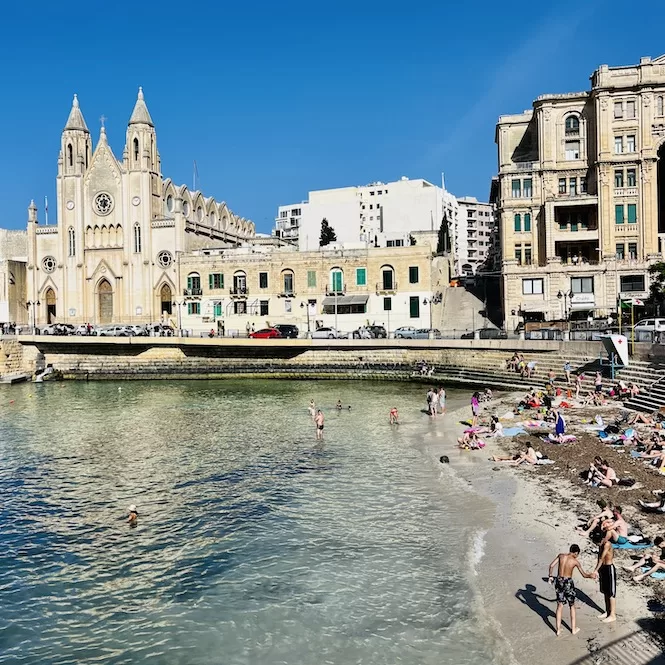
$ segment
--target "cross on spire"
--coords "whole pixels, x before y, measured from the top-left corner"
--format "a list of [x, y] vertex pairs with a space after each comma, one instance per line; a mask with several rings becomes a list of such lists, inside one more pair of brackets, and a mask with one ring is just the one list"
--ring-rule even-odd
[[100, 118], [101, 127], [104, 128], [105, 128], [105, 122], [107, 119], [107, 117], [103, 115], [101, 115]]

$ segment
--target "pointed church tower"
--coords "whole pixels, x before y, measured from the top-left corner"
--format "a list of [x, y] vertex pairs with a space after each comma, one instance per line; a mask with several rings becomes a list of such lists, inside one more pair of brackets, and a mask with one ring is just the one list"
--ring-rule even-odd
[[139, 87], [137, 100], [128, 124], [125, 152], [127, 162], [124, 166], [130, 171], [147, 171], [159, 174], [159, 162], [156, 143], [156, 135], [153, 122], [144, 99], [143, 90]]
[[58, 172], [58, 176], [79, 176], [85, 173], [91, 158], [92, 150], [91, 136], [80, 109], [77, 95], [74, 95], [72, 107], [61, 137], [61, 148]]

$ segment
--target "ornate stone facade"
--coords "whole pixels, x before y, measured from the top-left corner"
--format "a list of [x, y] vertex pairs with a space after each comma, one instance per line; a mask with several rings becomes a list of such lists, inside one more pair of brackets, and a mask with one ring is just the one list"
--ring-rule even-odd
[[665, 228], [665, 174], [662, 170], [665, 150], [665, 55], [654, 60], [643, 58], [638, 66], [622, 67], [601, 66], [591, 77], [591, 91], [539, 96], [531, 109], [520, 114], [500, 117], [495, 135], [499, 154], [499, 183], [497, 199], [503, 260], [503, 298], [507, 329], [512, 329], [523, 320], [554, 320], [569, 317], [606, 316], [616, 311], [618, 298], [645, 297], [649, 288], [647, 267], [661, 257]]
[[164, 314], [171, 314], [176, 296], [182, 293], [178, 267], [182, 254], [206, 247], [240, 243], [255, 236], [254, 224], [232, 213], [224, 202], [220, 203], [162, 177], [155, 128], [141, 89], [128, 124], [122, 159], [118, 161], [108, 143], [103, 125], [95, 148], [76, 97], [61, 138], [57, 180], [57, 225], [40, 225], [34, 203], [29, 208], [28, 233], [27, 300], [35, 303], [31, 316], [37, 325], [53, 322], [82, 323], [143, 323], [160, 320]]

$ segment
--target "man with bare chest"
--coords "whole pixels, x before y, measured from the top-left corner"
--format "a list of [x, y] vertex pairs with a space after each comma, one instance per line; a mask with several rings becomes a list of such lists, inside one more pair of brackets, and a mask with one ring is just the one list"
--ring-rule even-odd
[[612, 544], [609, 540], [605, 540], [601, 545], [599, 551], [597, 564], [595, 570], [598, 576], [600, 587], [600, 591], [604, 595], [605, 601], [606, 612], [598, 616], [604, 623], [608, 623], [616, 621], [616, 572], [613, 560], [613, 548]]
[[[577, 544], [572, 544], [569, 549], [569, 553], [561, 553], [553, 560], [549, 567], [549, 582], [554, 584], [557, 602], [556, 615], [556, 635], [560, 635], [563, 610], [564, 603], [569, 605], [570, 613], [571, 631], [574, 636], [580, 630], [576, 625], [576, 612], [575, 608], [576, 590], [572, 577], [576, 569], [584, 578], [593, 578], [597, 577], [597, 572], [585, 573], [578, 559], [580, 549]], [[557, 577], [553, 578], [553, 569], [558, 565]]]

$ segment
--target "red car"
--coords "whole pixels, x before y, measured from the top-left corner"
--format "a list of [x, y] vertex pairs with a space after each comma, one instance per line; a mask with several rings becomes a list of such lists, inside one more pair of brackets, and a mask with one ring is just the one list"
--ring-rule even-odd
[[278, 329], [272, 328], [267, 328], [256, 331], [250, 334], [250, 338], [267, 339], [282, 338], [281, 334]]

